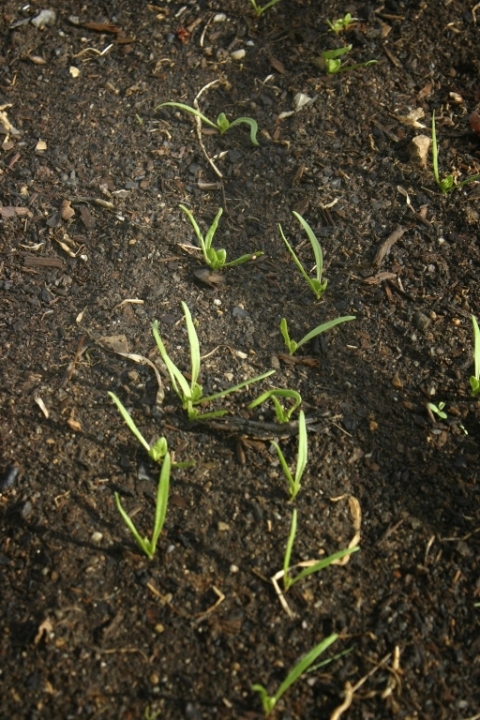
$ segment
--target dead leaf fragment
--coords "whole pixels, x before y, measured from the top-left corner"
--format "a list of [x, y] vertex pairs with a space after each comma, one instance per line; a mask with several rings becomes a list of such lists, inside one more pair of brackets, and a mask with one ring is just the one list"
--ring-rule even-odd
[[81, 219], [87, 230], [92, 230], [95, 226], [95, 220], [91, 214], [89, 209], [84, 205], [80, 205], [79, 210]]
[[21, 206], [4, 206], [0, 208], [0, 216], [4, 219], [9, 219], [19, 215], [19, 217], [26, 216], [31, 217], [33, 216], [29, 208]]
[[129, 353], [129, 347], [127, 337], [123, 334], [118, 334], [120, 335], [104, 336], [98, 338], [98, 342], [102, 345], [108, 350], [118, 353]]
[[470, 116], [469, 119], [469, 123], [471, 128], [476, 134], [480, 136], [480, 115], [477, 111], [473, 111]]
[[53, 632], [53, 626], [50, 620], [46, 619], [39, 625], [37, 633], [34, 639], [34, 644], [37, 645], [42, 638], [44, 634], [48, 634]]
[[273, 57], [269, 57], [269, 61], [271, 65], [275, 70], [281, 74], [285, 74], [285, 68], [282, 62]]
[[421, 168], [426, 168], [427, 165], [429, 149], [431, 144], [431, 137], [424, 135], [419, 135], [412, 140], [408, 148], [411, 162], [418, 164]]
[[406, 116], [402, 115], [395, 115], [396, 119], [408, 126], [410, 126], [416, 129], [425, 129], [426, 126], [418, 121], [424, 117], [425, 115], [423, 108], [416, 108], [418, 109], [411, 110]]

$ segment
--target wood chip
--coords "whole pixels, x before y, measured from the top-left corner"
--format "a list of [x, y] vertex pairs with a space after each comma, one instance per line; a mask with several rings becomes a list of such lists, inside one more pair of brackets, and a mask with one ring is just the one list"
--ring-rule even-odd
[[401, 238], [406, 231], [406, 228], [399, 226], [382, 244], [376, 254], [373, 264], [378, 267], [380, 266], [385, 258], [390, 252], [391, 249], [396, 242], [401, 239]]

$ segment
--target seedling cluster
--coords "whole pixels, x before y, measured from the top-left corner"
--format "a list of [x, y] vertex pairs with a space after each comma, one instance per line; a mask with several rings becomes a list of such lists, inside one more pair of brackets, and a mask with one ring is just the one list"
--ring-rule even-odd
[[[272, 370], [206, 397], [199, 381], [201, 366], [200, 345], [194, 321], [186, 302], [181, 302], [190, 354], [190, 368], [188, 374], [181, 371], [169, 353], [160, 332], [159, 324], [156, 320], [151, 329], [157, 348], [166, 368], [171, 385], [189, 421], [203, 422], [224, 416], [228, 411], [224, 409], [215, 409], [204, 412], [199, 408], [247, 387], [261, 382], [273, 374]], [[166, 438], [160, 437], [150, 444], [139, 430], [129, 412], [116, 395], [109, 393], [127, 426], [152, 461], [160, 466], [151, 538], [142, 535], [123, 506], [118, 493], [114, 494], [116, 507], [124, 523], [140, 549], [150, 560], [154, 559], [159, 539], [166, 520], [172, 469], [189, 466], [193, 463], [174, 463]], [[291, 424], [294, 413], [298, 412], [297, 452], [293, 470], [278, 442], [272, 442], [285, 478], [290, 502], [297, 501], [308, 462], [308, 443], [307, 420], [301, 407], [302, 399], [298, 391], [288, 388], [269, 388], [247, 405], [250, 410], [272, 401], [278, 425]], [[327, 568], [359, 550], [357, 545], [340, 550], [325, 558], [291, 564], [298, 524], [298, 511], [293, 507], [290, 528], [283, 559], [283, 568], [271, 579], [284, 608], [288, 608], [283, 595], [295, 584]], [[183, 204], [179, 207], [186, 215], [196, 235], [205, 264], [215, 271], [242, 265], [264, 254], [260, 251], [246, 254], [227, 262], [227, 250], [214, 248], [213, 243], [223, 211], [220, 207], [204, 236], [192, 212]], [[305, 268], [279, 224], [279, 234], [299, 272], [317, 301], [322, 299], [329, 284], [325, 278], [322, 247], [309, 223], [295, 211], [294, 215], [307, 237], [314, 256], [314, 277]], [[253, 684], [252, 689], [258, 693], [265, 715], [269, 715], [283, 695], [339, 637], [334, 633], [317, 644], [295, 664], [274, 695], [270, 695], [262, 684]], [[258, 146], [258, 124], [252, 117], [241, 117], [230, 122], [223, 111], [214, 122], [195, 108], [179, 102], [162, 102], [157, 108], [172, 107], [192, 115], [200, 122], [223, 135], [240, 124], [248, 125], [252, 145]], [[288, 352], [292, 355], [314, 338], [338, 325], [354, 320], [354, 316], [348, 315], [325, 322], [315, 327], [297, 342], [290, 337], [287, 319], [283, 317], [280, 323], [280, 332]], [[344, 60], [352, 49], [352, 44], [340, 48], [324, 51], [320, 58], [327, 75], [345, 72], [374, 64], [375, 60], [354, 64], [345, 64]], [[432, 119], [432, 137], [433, 169], [435, 180], [442, 193], [480, 178], [475, 175], [456, 185], [452, 174], [440, 180], [438, 165], [438, 147], [434, 113]], [[474, 374], [470, 378], [471, 395], [475, 397], [480, 394], [480, 332], [476, 318], [472, 316], [474, 336]], [[335, 36], [348, 30], [356, 20], [349, 14], [328, 24]], [[429, 411], [441, 419], [446, 419], [445, 403], [428, 404]], [[258, 17], [281, 0], [272, 0], [262, 7], [254, 0], [250, 1]], [[283, 592], [279, 585], [279, 580], [283, 581]]]

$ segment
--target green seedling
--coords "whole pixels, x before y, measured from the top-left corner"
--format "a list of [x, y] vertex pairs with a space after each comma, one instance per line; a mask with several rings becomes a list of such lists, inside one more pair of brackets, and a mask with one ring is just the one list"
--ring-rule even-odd
[[171, 467], [171, 460], [170, 453], [167, 451], [164, 456], [157, 490], [154, 526], [151, 540], [146, 537], [142, 538], [135, 525], [129, 516], [123, 508], [120, 499], [119, 494], [115, 491], [115, 500], [117, 508], [125, 524], [132, 534], [138, 545], [151, 561], [154, 557], [158, 540], [164, 525], [167, 510]]
[[447, 413], [443, 412], [443, 410], [446, 404], [443, 402], [439, 402], [438, 406], [432, 403], [427, 403], [427, 408], [440, 419], [444, 419], [448, 418]]
[[293, 211], [293, 215], [297, 218], [303, 228], [306, 232], [312, 247], [315, 259], [316, 278], [310, 278], [298, 257], [284, 235], [283, 230], [280, 224], [278, 226], [280, 234], [295, 263], [314, 294], [317, 300], [321, 298], [327, 287], [328, 281], [322, 280], [323, 270], [323, 255], [321, 246], [311, 227], [299, 213]]
[[[326, 568], [336, 561], [359, 550], [358, 546], [341, 550], [319, 561], [307, 561], [291, 567], [290, 563], [297, 527], [297, 510], [293, 509], [291, 528], [285, 552], [282, 574], [285, 592], [293, 585], [299, 581], [310, 575]], [[295, 577], [291, 577], [291, 571], [297, 567], [304, 567]]]
[[293, 476], [289, 468], [283, 453], [276, 441], [272, 443], [275, 448], [289, 486], [290, 498], [293, 500], [297, 495], [301, 486], [301, 480], [307, 463], [308, 455], [308, 447], [306, 422], [304, 412], [300, 410], [299, 417], [298, 451], [295, 472], [295, 476]]
[[227, 118], [223, 112], [219, 114], [215, 122], [208, 118], [199, 111], [192, 107], [182, 103], [172, 102], [166, 102], [159, 105], [154, 109], [168, 106], [183, 110], [199, 118], [205, 124], [217, 130], [220, 135], [224, 135], [229, 129], [240, 124], [247, 124], [250, 128], [250, 138], [253, 145], [258, 146], [259, 144], [256, 138], [258, 130], [258, 125], [256, 121], [249, 117], [241, 117], [231, 122]]
[[[264, 393], [251, 403], [248, 405], [248, 409], [253, 409], [271, 399], [274, 405], [277, 421], [280, 423], [288, 423], [293, 413], [300, 405], [302, 400], [300, 395], [297, 391], [285, 389], [274, 388]], [[278, 398], [290, 399], [294, 401], [293, 405], [290, 409], [286, 410], [279, 401]]]
[[353, 18], [350, 13], [346, 13], [343, 18], [339, 18], [332, 23], [328, 18], [326, 21], [330, 29], [333, 33], [338, 34], [344, 31], [348, 31], [353, 24], [359, 19], [357, 18]]
[[371, 60], [363, 63], [359, 63], [351, 65], [342, 65], [342, 58], [352, 50], [353, 46], [351, 44], [344, 47], [332, 50], [322, 52], [321, 56], [316, 60], [316, 64], [328, 74], [334, 74], [351, 71], [363, 67], [367, 67], [378, 62], [375, 60]]
[[436, 183], [442, 193], [446, 193], [453, 189], [454, 185], [454, 178], [452, 174], [440, 180], [438, 164], [438, 146], [436, 134], [435, 111], [433, 111], [432, 116], [431, 137], [432, 135], [432, 154], [433, 172]]
[[474, 181], [480, 180], [480, 174], [476, 174], [456, 184], [453, 174], [451, 174], [440, 180], [438, 161], [438, 145], [436, 133], [435, 112], [433, 110], [432, 117], [431, 135], [432, 139], [432, 158], [433, 172], [436, 183], [441, 192], [445, 194], [454, 189], [465, 185]]
[[253, 260], [263, 255], [263, 252], [256, 252], [253, 254], [244, 255], [233, 261], [226, 263], [226, 251], [223, 249], [216, 250], [212, 247], [213, 239], [217, 229], [220, 218], [223, 212], [223, 208], [219, 208], [212, 224], [207, 232], [206, 236], [203, 235], [193, 215], [189, 209], [182, 205], [179, 206], [187, 215], [192, 225], [200, 245], [206, 264], [213, 270], [236, 266]]
[[301, 339], [298, 343], [291, 339], [289, 335], [287, 322], [286, 318], [282, 318], [280, 325], [280, 330], [289, 354], [293, 355], [297, 349], [311, 340], [318, 335], [334, 327], [339, 324], [350, 321], [355, 319], [355, 316], [343, 316], [319, 325]]
[[163, 437], [158, 438], [156, 442], [152, 445], [148, 443], [134, 422], [128, 411], [117, 396], [113, 392], [108, 392], [109, 397], [113, 400], [126, 424], [132, 433], [147, 452], [149, 456], [154, 462], [158, 463], [162, 461], [168, 451], [167, 440]]
[[470, 377], [469, 381], [470, 383], [472, 397], [476, 397], [480, 392], [480, 331], [476, 317], [471, 315], [474, 334], [474, 375]]
[[182, 406], [187, 412], [189, 420], [201, 420], [224, 416], [227, 411], [216, 411], [204, 414], [200, 414], [196, 406], [200, 404], [211, 402], [266, 378], [273, 374], [274, 370], [268, 371], [259, 376], [243, 382], [225, 390], [207, 397], [203, 397], [203, 387], [197, 382], [200, 371], [200, 349], [198, 337], [188, 306], [182, 301], [182, 306], [184, 314], [190, 351], [191, 366], [190, 375], [190, 381], [188, 381], [171, 359], [160, 336], [158, 322], [154, 322], [152, 332], [161, 356], [166, 366], [174, 390], [182, 402]]
[[267, 10], [281, 1], [279, 0], [271, 0], [267, 4], [263, 6], [259, 6], [256, 1], [257, 0], [250, 0], [251, 3], [256, 13], [257, 17], [259, 17]]
[[259, 693], [264, 713], [267, 717], [271, 713], [277, 703], [283, 695], [301, 676], [329, 646], [333, 644], [338, 639], [338, 635], [334, 633], [325, 639], [311, 650], [294, 666], [273, 696], [269, 695], [265, 687], [260, 684], [254, 684], [251, 689]]
[[[159, 463], [163, 460], [168, 450], [167, 440], [163, 437], [158, 438], [152, 446], [146, 440], [136, 425], [128, 411], [117, 396], [111, 392], [107, 392], [117, 407], [126, 424], [132, 433], [147, 452], [149, 456], [154, 462]], [[179, 468], [185, 468], [194, 466], [195, 461], [187, 462], [173, 463], [172, 467]]]

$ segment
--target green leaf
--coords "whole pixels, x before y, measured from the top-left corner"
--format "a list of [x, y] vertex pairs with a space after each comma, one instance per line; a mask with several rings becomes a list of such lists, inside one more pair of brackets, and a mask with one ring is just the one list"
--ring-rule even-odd
[[213, 239], [218, 227], [219, 221], [223, 213], [223, 208], [219, 208], [219, 209], [209, 229], [205, 238], [205, 242], [207, 249], [211, 247]]
[[325, 60], [330, 59], [335, 59], [340, 58], [347, 54], [352, 50], [353, 46], [351, 44], [344, 47], [328, 51], [323, 51], [322, 56]]
[[207, 402], [222, 398], [231, 393], [239, 390], [250, 385], [265, 379], [275, 373], [275, 370], [271, 369], [261, 375], [245, 381], [220, 392], [214, 394], [203, 398], [201, 402]]
[[317, 278], [318, 282], [321, 283], [323, 271], [323, 254], [321, 246], [311, 227], [305, 219], [297, 212], [293, 211], [293, 214], [298, 220], [305, 231], [313, 249], [315, 259]]
[[219, 130], [222, 135], [231, 127], [230, 123], [226, 117], [225, 112], [224, 114], [223, 112], [218, 115], [217, 120], [217, 125]]
[[294, 486], [294, 493], [291, 498], [294, 499], [300, 490], [302, 477], [306, 467], [308, 458], [308, 449], [307, 432], [305, 415], [302, 409], [299, 414], [299, 432], [298, 453], [296, 467]]
[[205, 240], [201, 231], [193, 215], [190, 210], [183, 205], [180, 204], [179, 206], [187, 215], [191, 223], [198, 240], [204, 256], [206, 256], [207, 246]]
[[251, 689], [259, 693], [263, 711], [267, 717], [272, 711], [274, 707], [275, 703], [274, 698], [269, 697], [267, 690], [263, 686], [259, 684], [254, 684]]
[[251, 254], [247, 254], [240, 257], [233, 261], [224, 264], [223, 267], [227, 268], [237, 266], [244, 263], [252, 261], [264, 255], [264, 253], [260, 251], [257, 251]]
[[152, 327], [152, 332], [161, 356], [167, 368], [173, 388], [176, 393], [183, 403], [187, 402], [191, 396], [191, 391], [187, 381], [181, 372], [169, 357], [158, 330], [158, 321], [155, 321]]
[[149, 454], [151, 449], [150, 446], [139, 430], [125, 407], [117, 396], [113, 392], [108, 392], [109, 397], [111, 398], [116, 405], [126, 424], [136, 438]]
[[334, 327], [339, 324], [350, 321], [356, 319], [355, 316], [346, 316], [344, 317], [340, 317], [330, 321], [318, 326], [313, 330], [301, 339], [297, 344], [297, 348], [305, 344], [318, 335]]
[[167, 452], [163, 461], [157, 489], [156, 508], [154, 527], [150, 546], [152, 557], [155, 553], [158, 540], [164, 525], [167, 510], [170, 481], [171, 465], [171, 457], [169, 452]]
[[289, 578], [288, 588], [300, 580], [314, 573], [326, 568], [336, 561], [361, 549], [357, 546], [356, 547], [343, 549], [319, 561], [313, 565], [305, 568], [297, 575], [293, 578]]
[[294, 354], [298, 346], [296, 342], [290, 339], [288, 330], [288, 326], [286, 318], [282, 318], [280, 324], [280, 330], [286, 346], [289, 353], [292, 355]]
[[191, 368], [190, 395], [192, 402], [198, 401], [198, 391], [200, 387], [200, 397], [201, 395], [201, 386], [199, 386], [197, 382], [200, 371], [200, 349], [198, 337], [189, 309], [185, 302], [182, 301], [181, 303], [185, 318], [188, 339], [190, 348]]
[[147, 556], [151, 560], [153, 557], [150, 546], [148, 542], [148, 538], [142, 538], [136, 528], [133, 522], [122, 506], [119, 495], [116, 491], [114, 495], [117, 508], [126, 526], [129, 530], [137, 543], [141, 549]]
[[241, 117], [237, 119], [230, 123], [230, 127], [234, 127], [234, 126], [242, 123], [247, 124], [250, 128], [250, 139], [253, 145], [259, 146], [257, 139], [258, 126], [257, 122], [253, 119], [248, 117]]
[[160, 461], [164, 458], [168, 450], [168, 446], [167, 441], [164, 437], [160, 437], [150, 449], [149, 451], [149, 455], [151, 459], [158, 463]]
[[288, 573], [289, 572], [291, 557], [292, 552], [297, 528], [297, 510], [294, 508], [292, 516], [291, 528], [287, 542], [284, 559], [283, 570], [283, 581], [285, 589], [287, 591], [293, 582]]
[[480, 381], [480, 331], [476, 317], [473, 315], [471, 316], [474, 334], [474, 376], [477, 381]]
[[180, 109], [185, 111], [198, 117], [206, 124], [218, 130], [218, 126], [199, 111], [187, 105], [182, 103], [172, 102], [163, 102], [154, 109], [156, 110], [159, 108], [168, 106]]
[[294, 480], [282, 450], [276, 442], [271, 442], [276, 451], [289, 486], [290, 495], [292, 495], [294, 488]]

